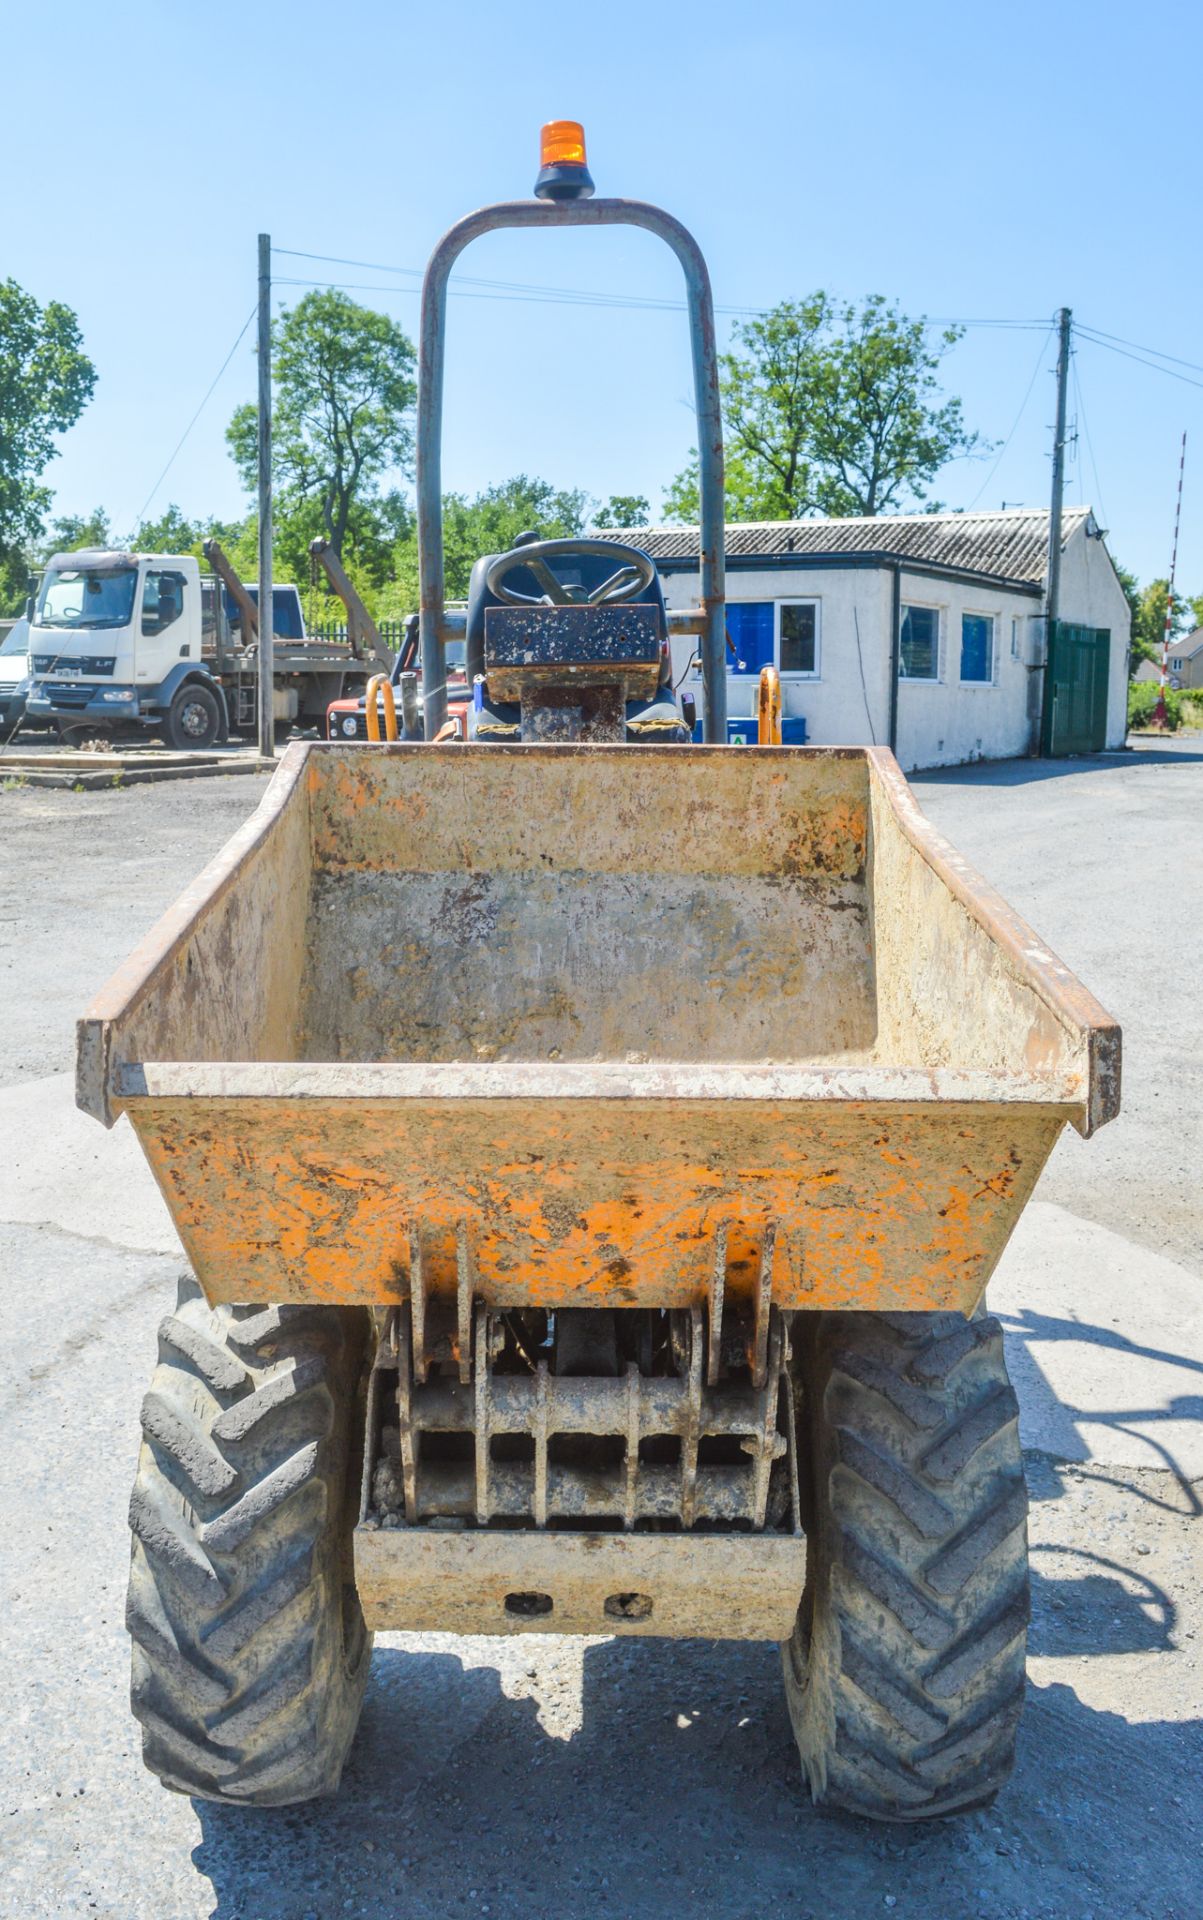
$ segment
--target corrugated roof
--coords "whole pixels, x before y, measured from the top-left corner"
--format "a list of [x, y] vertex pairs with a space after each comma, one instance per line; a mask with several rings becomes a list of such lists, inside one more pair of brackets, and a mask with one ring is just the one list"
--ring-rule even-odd
[[[728, 559], [763, 557], [781, 562], [793, 554], [809, 557], [881, 555], [1036, 585], [1043, 582], [1046, 568], [1049, 510], [1010, 509], [996, 511], [730, 524], [725, 531]], [[657, 561], [687, 561], [698, 558], [699, 530], [692, 526], [665, 526], [611, 531], [609, 535], [638, 545]], [[1063, 545], [1084, 522], [1093, 522], [1092, 509], [1082, 505], [1063, 510]]]

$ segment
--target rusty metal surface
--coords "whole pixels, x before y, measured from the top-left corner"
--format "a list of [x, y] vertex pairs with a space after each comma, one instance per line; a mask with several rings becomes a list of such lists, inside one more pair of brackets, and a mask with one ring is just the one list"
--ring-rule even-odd
[[293, 747], [259, 812], [103, 994], [80, 1026], [80, 1102], [105, 1118], [127, 1105], [205, 1285], [214, 1298], [395, 1301], [408, 1296], [414, 1234], [425, 1248], [432, 1294], [455, 1293], [456, 1246], [466, 1234], [486, 1303], [703, 1305], [711, 1298], [719, 1232], [729, 1237], [725, 1283], [737, 1296], [761, 1283], [768, 1226], [776, 1236], [765, 1296], [779, 1306], [972, 1307], [1066, 1118], [1086, 1131], [1116, 1110], [1118, 1031], [1095, 1001], [924, 822], [890, 756], [879, 750], [561, 748]]
[[655, 696], [659, 685], [661, 657], [655, 610], [645, 605], [526, 607], [489, 607], [485, 615], [485, 670], [491, 698], [514, 701], [536, 687], [570, 684], [622, 684], [625, 699]]
[[[993, 1001], [991, 1022], [983, 1028], [989, 1050], [983, 1065], [1004, 1059], [1014, 1068], [1015, 1038], [1022, 1037], [1022, 1066], [1033, 1072], [1047, 1072], [1055, 1059], [1071, 1054], [1081, 1073], [1085, 1096], [1069, 1118], [1085, 1137], [1116, 1116], [1120, 1108], [1122, 1040], [1120, 1025], [1027, 924], [926, 819], [893, 755], [881, 748], [866, 750], [871, 771], [873, 820], [876, 839], [875, 887], [890, 912], [876, 915], [879, 975], [892, 983], [887, 1007], [878, 996], [886, 1045], [896, 1059], [918, 1054], [929, 1064], [942, 1065], [953, 1058], [966, 1041], [965, 1013], [984, 992]], [[936, 1041], [935, 1028], [943, 1015], [945, 1034]], [[1033, 1017], [1033, 996], [1043, 1012]]]
[[[356, 1582], [367, 1625], [375, 1631], [436, 1630], [466, 1633], [546, 1632], [650, 1635], [783, 1641], [791, 1633], [805, 1579], [805, 1542], [800, 1536], [710, 1533], [699, 1535], [453, 1531], [378, 1528], [360, 1523], [354, 1541]], [[533, 1598], [551, 1602], [550, 1608], [529, 1606]]]
[[[449, 1355], [438, 1375], [428, 1377], [428, 1303], [412, 1290], [409, 1308], [394, 1313], [377, 1356], [379, 1449], [367, 1512], [386, 1524], [418, 1525], [433, 1518], [462, 1518], [482, 1527], [499, 1518], [543, 1530], [549, 1523], [591, 1521], [633, 1529], [649, 1521], [688, 1529], [707, 1520], [763, 1531], [768, 1520], [773, 1463], [781, 1462], [773, 1524], [801, 1527], [790, 1430], [778, 1431], [789, 1345], [782, 1316], [772, 1313], [760, 1378], [746, 1378], [747, 1327], [755, 1345], [760, 1330], [752, 1315], [740, 1327], [729, 1314], [724, 1339], [739, 1371], [712, 1386], [704, 1383], [707, 1340], [701, 1307], [671, 1317], [671, 1362], [633, 1359], [611, 1376], [559, 1371], [554, 1335], [514, 1369], [506, 1320], [474, 1302], [474, 1276], [466, 1260], [460, 1275], [468, 1322], [440, 1344]], [[611, 1440], [611, 1455], [556, 1458], [552, 1448], [565, 1436]], [[731, 1443], [718, 1459], [707, 1456], [703, 1443], [720, 1438]], [[609, 1327], [613, 1314], [592, 1315], [589, 1324]], [[560, 1309], [551, 1324], [557, 1329], [572, 1317]], [[497, 1441], [522, 1441], [507, 1452]]]
[[148, 934], [90, 1004], [77, 1024], [76, 1100], [83, 1110], [111, 1127], [121, 1111], [115, 1097], [118, 1073], [125, 1062], [167, 1059], [246, 1061], [296, 1058], [296, 1008], [304, 960], [304, 931], [310, 896], [310, 834], [303, 780], [304, 748], [288, 747], [259, 807]]
[[457, 1235], [469, 1233], [480, 1296], [493, 1305], [696, 1305], [709, 1299], [716, 1232], [728, 1226], [727, 1289], [749, 1294], [758, 1276], [765, 1227], [778, 1223], [771, 1297], [780, 1307], [973, 1308], [1064, 1122], [1065, 1107], [981, 1105], [695, 1100], [373, 1100], [146, 1095], [126, 1103], [187, 1249], [211, 1298], [395, 1302], [408, 1297], [414, 1235], [421, 1237], [429, 1291], [455, 1297]]

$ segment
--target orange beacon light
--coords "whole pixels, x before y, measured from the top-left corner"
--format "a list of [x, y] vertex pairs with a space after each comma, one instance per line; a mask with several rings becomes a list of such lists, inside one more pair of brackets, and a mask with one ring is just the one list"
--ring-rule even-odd
[[547, 122], [540, 131], [540, 169], [534, 188], [535, 196], [554, 200], [584, 198], [592, 196], [594, 185], [587, 166], [584, 129], [580, 123], [569, 120]]

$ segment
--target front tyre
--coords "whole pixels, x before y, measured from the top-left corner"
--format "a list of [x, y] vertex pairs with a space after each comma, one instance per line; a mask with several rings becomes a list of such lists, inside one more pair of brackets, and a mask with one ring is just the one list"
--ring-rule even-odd
[[1025, 1490], [1015, 1397], [1005, 1369], [1001, 1328], [991, 1316], [833, 1313], [795, 1317], [802, 1403], [800, 1457], [808, 1478], [806, 1586], [794, 1633], [783, 1649], [787, 1702], [814, 1801], [878, 1819], [909, 1821], [954, 1813], [989, 1801], [1010, 1773], [1023, 1698], [1029, 1598]]
[[222, 718], [218, 699], [211, 689], [197, 682], [189, 682], [178, 689], [171, 702], [164, 725], [164, 733], [168, 746], [177, 750], [198, 750], [208, 748], [216, 743], [221, 730]]
[[176, 1310], [159, 1328], [159, 1361], [141, 1412], [143, 1439], [130, 1509], [133, 1542], [126, 1624], [133, 1640], [131, 1707], [142, 1725], [144, 1762], [170, 1788], [206, 1799], [265, 1806], [301, 1801], [336, 1790], [358, 1720], [372, 1646], [355, 1593], [351, 1546], [362, 1445], [362, 1380], [367, 1328], [363, 1314], [323, 1307], [210, 1307], [187, 1277]]

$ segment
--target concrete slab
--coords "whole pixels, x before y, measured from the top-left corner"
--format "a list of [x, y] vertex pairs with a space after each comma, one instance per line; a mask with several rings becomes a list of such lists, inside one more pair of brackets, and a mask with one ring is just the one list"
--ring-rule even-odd
[[63, 1073], [0, 1090], [0, 1139], [5, 1143], [0, 1192], [0, 1223], [44, 1226], [131, 1251], [184, 1256], [167, 1209], [126, 1117], [109, 1132], [75, 1107], [73, 1075]]
[[90, 791], [154, 783], [178, 779], [274, 771], [275, 761], [260, 757], [254, 749], [228, 748], [203, 755], [144, 748], [123, 752], [97, 752], [45, 749], [38, 751], [7, 752], [0, 759], [0, 778], [32, 787]]

